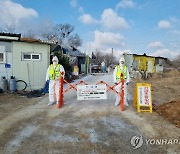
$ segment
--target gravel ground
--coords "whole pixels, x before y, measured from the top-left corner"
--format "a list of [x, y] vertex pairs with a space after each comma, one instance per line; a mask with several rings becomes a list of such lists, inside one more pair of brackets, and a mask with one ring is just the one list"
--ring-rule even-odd
[[[152, 114], [148, 113], [139, 113], [131, 106], [132, 96], [129, 95], [130, 101], [130, 106], [125, 108], [125, 111], [121, 112], [119, 107], [114, 106], [115, 97], [113, 92], [109, 92], [107, 100], [77, 101], [76, 93], [73, 89], [64, 95], [65, 104], [62, 109], [57, 109], [56, 105], [48, 106], [48, 94], [38, 99], [31, 99], [32, 102], [19, 108], [17, 106], [10, 112], [6, 111], [6, 115], [3, 111], [3, 102], [0, 103], [0, 108], [2, 112], [0, 112], [0, 153], [7, 153], [27, 154], [42, 153], [57, 154], [61, 153], [65, 154], [78, 153], [96, 154], [100, 153], [104, 154], [123, 153], [178, 153], [180, 150], [178, 145], [160, 145], [146, 144], [146, 139], [165, 139], [179, 138], [179, 129], [165, 120], [157, 114], [153, 112]], [[101, 80], [105, 81], [111, 85], [112, 85], [112, 74], [107, 74], [98, 76], [90, 75], [85, 77], [82, 79], [90, 84], [93, 84]], [[142, 136], [144, 142], [142, 146], [134, 150], [131, 144], [131, 138], [134, 136]], [[16, 102], [9, 102], [9, 107]], [[129, 88], [132, 88], [130, 83]]]

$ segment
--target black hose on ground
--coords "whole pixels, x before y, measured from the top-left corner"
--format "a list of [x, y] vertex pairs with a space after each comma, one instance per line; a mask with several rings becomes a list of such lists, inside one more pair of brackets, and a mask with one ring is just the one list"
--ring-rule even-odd
[[17, 85], [18, 82], [22, 82], [26, 85], [25, 86], [21, 91], [24, 91], [27, 87], [27, 83], [25, 81], [21, 80], [17, 80], [16, 83]]
[[[29, 98], [37, 97], [41, 97], [43, 94], [44, 96], [43, 89], [39, 89], [41, 90], [35, 90], [28, 92], [22, 93], [21, 95], [27, 96]], [[25, 86], [22, 90], [18, 90], [20, 91], [24, 91], [27, 87], [27, 83], [25, 81], [21, 80], [17, 80], [16, 83], [21, 82], [23, 82]]]

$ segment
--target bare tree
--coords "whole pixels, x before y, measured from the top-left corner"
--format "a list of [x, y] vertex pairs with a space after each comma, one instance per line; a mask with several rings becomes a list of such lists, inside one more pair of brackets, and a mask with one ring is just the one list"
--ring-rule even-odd
[[61, 38], [67, 38], [74, 30], [74, 26], [73, 26], [69, 24], [58, 24], [54, 26], [53, 30], [55, 33], [55, 35]]
[[115, 59], [115, 58], [112, 53], [109, 54], [107, 53], [104, 58], [106, 62], [106, 65], [109, 66], [117, 63]]
[[[45, 32], [41, 34], [42, 37], [46, 39], [55, 43], [57, 43], [61, 45], [67, 45], [71, 47], [76, 48], [82, 45], [82, 41], [78, 34], [73, 34], [74, 30], [74, 26], [69, 24], [58, 24], [53, 27], [52, 27], [50, 31]], [[3, 32], [10, 33], [14, 33], [16, 29], [16, 26], [14, 25], [5, 25], [0, 27], [0, 31]], [[33, 29], [32, 29], [25, 32], [23, 33], [23, 37], [34, 38], [36, 38], [36, 35]]]
[[55, 43], [62, 44], [62, 39], [58, 38], [55, 34], [54, 32], [44, 32], [46, 33], [42, 33], [41, 36], [46, 39]]
[[74, 34], [74, 35], [72, 34], [74, 30], [74, 26], [69, 24], [58, 24], [54, 26], [50, 32], [43, 33], [42, 36], [43, 37], [49, 40], [57, 43], [61, 45], [68, 45], [72, 47], [76, 48], [82, 45], [82, 42], [78, 34]]
[[0, 29], [1, 32], [10, 33], [14, 33], [16, 29], [16, 26], [14, 25], [9, 25], [5, 24], [7, 25], [2, 25]]
[[76, 48], [82, 45], [82, 41], [79, 36], [80, 35], [76, 34], [74, 35], [70, 35], [68, 38], [68, 42], [69, 46]]
[[23, 37], [35, 39], [36, 38], [35, 33], [33, 30], [29, 30], [23, 34]]
[[173, 61], [172, 63], [175, 68], [180, 68], [180, 55], [178, 55]]
[[100, 63], [103, 61], [104, 61], [107, 67], [111, 65], [113, 65], [117, 63], [115, 59], [115, 58], [112, 53], [104, 53], [100, 51], [97, 50], [95, 54], [96, 60], [95, 58], [95, 62]]

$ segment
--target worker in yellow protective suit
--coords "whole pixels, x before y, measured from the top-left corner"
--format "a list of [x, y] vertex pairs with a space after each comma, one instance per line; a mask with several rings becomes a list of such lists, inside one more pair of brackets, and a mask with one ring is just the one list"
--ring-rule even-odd
[[62, 65], [58, 64], [59, 60], [58, 60], [57, 56], [54, 56], [52, 60], [53, 64], [50, 65], [47, 70], [46, 77], [46, 81], [50, 80], [49, 81], [49, 101], [48, 105], [51, 105], [56, 103], [57, 104], [58, 104], [59, 96], [60, 80], [61, 73], [63, 72], [63, 78], [65, 74], [65, 72], [64, 67]]
[[[125, 65], [125, 61], [124, 57], [121, 57], [119, 61], [119, 65], [116, 66], [113, 73], [113, 79], [115, 84], [117, 84], [119, 85], [116, 86], [115, 89], [117, 92], [121, 92], [121, 88], [122, 84], [121, 83], [119, 84], [118, 83], [121, 81], [121, 73], [123, 74], [124, 80], [124, 102], [127, 107], [128, 105], [128, 94], [127, 87], [130, 81], [129, 73], [128, 69]], [[120, 102], [120, 95], [116, 94], [116, 97], [115, 106], [118, 106]]]

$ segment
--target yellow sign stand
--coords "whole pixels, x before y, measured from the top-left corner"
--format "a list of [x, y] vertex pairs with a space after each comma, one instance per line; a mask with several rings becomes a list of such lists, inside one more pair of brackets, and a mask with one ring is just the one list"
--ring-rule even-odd
[[151, 88], [151, 84], [143, 83], [137, 83], [136, 85], [136, 89], [134, 97], [133, 106], [136, 107], [137, 107], [137, 111], [140, 112], [148, 112], [152, 113], [152, 99]]
[[79, 70], [78, 66], [74, 66], [73, 74], [77, 76], [79, 74]]

